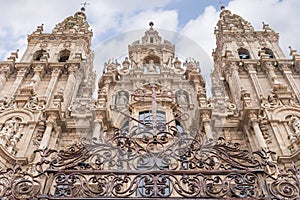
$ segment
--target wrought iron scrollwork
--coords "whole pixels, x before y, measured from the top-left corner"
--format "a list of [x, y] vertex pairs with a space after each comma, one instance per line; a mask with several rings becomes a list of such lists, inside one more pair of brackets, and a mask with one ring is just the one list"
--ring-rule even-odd
[[36, 197], [40, 195], [42, 191], [42, 183], [39, 179], [38, 176], [35, 176], [22, 169], [20, 166], [16, 165], [11, 168], [8, 168], [0, 172], [0, 197], [6, 197], [10, 199], [30, 199], [34, 197]]
[[[143, 138], [140, 129], [136, 128], [123, 130], [116, 129], [110, 139], [101, 142], [91, 139], [82, 139], [81, 143], [72, 145], [67, 149], [61, 151], [46, 149], [36, 151], [40, 159], [29, 171], [23, 167], [18, 166], [0, 170], [0, 197], [11, 199], [31, 199], [46, 198], [50, 199], [65, 198], [138, 198], [159, 198], [170, 197], [193, 198], [214, 198], [218, 199], [235, 198], [278, 199], [299, 199], [299, 170], [295, 166], [286, 172], [279, 172], [276, 165], [269, 158], [272, 152], [264, 151], [250, 152], [241, 148], [240, 144], [228, 142], [223, 137], [214, 142], [204, 142], [202, 133], [194, 130], [183, 132], [178, 131], [175, 127], [168, 127], [164, 130], [158, 131], [156, 135], [149, 135]], [[167, 132], [166, 136], [160, 138], [155, 136]], [[154, 145], [160, 146], [155, 150]]]

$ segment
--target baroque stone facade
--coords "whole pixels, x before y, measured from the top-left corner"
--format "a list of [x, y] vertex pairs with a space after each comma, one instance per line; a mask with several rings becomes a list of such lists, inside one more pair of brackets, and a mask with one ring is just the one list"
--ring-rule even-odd
[[17, 62], [18, 52], [13, 52], [7, 60], [0, 62], [0, 197], [11, 199], [33, 198], [40, 199], [55, 199], [60, 197], [75, 198], [122, 198], [127, 197], [222, 198], [299, 199], [300, 133], [300, 55], [291, 49], [291, 58], [286, 58], [278, 43], [279, 35], [264, 23], [262, 31], [255, 31], [251, 24], [239, 16], [223, 8], [215, 31], [217, 46], [213, 53], [214, 69], [211, 75], [212, 85], [210, 99], [206, 95], [205, 82], [201, 74], [201, 61], [187, 60], [183, 62], [176, 57], [175, 46], [167, 40], [163, 40], [151, 22], [143, 37], [129, 45], [128, 55], [120, 65], [115, 59], [105, 63], [103, 73], [98, 82], [98, 94], [95, 100], [92, 94], [95, 89], [96, 74], [93, 69], [93, 53], [91, 49], [92, 34], [83, 9], [57, 24], [51, 33], [44, 33], [41, 25], [28, 38], [28, 46], [22, 58]]

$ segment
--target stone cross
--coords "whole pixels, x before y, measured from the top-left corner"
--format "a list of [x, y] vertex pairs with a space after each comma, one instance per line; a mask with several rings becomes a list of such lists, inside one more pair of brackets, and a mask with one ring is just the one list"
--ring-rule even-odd
[[154, 83], [149, 83], [145, 85], [144, 86], [144, 90], [139, 89], [132, 95], [134, 100], [139, 101], [144, 101], [145, 98], [151, 98], [152, 100], [152, 121], [154, 129], [154, 132], [156, 132], [157, 120], [157, 102], [158, 100], [165, 101], [172, 101], [174, 98], [174, 94], [170, 91], [163, 91], [161, 85]]

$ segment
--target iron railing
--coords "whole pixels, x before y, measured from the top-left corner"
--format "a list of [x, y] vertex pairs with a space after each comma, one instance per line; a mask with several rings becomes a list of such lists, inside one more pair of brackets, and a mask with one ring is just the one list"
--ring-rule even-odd
[[98, 199], [123, 198], [161, 198], [165, 197], [174, 198], [200, 198], [233, 199], [237, 198], [268, 199], [299, 199], [299, 170], [295, 166], [284, 172], [279, 172], [276, 164], [269, 159], [272, 152], [262, 150], [254, 152], [250, 152], [241, 148], [239, 144], [228, 142], [223, 138], [213, 141], [204, 142], [202, 135], [198, 132], [181, 133], [171, 126], [167, 130], [159, 131], [155, 135], [151, 135], [149, 130], [136, 127], [136, 131], [115, 130], [112, 138], [102, 141], [82, 139], [81, 143], [72, 145], [68, 149], [60, 151], [45, 149], [35, 151], [41, 159], [30, 169], [26, 169], [26, 166], [16, 166], [1, 170], [0, 177], [0, 196], [4, 199], [89, 199], [94, 198]]

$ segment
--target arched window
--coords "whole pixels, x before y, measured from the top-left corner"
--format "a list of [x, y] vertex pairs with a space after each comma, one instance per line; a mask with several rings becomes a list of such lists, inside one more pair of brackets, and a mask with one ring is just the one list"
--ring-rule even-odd
[[144, 59], [144, 62], [147, 64], [151, 63], [149, 62], [152, 61], [154, 62], [154, 64], [159, 65], [160, 63], [160, 57], [155, 55], [148, 55], [150, 56], [146, 56]]
[[[139, 112], [139, 121], [145, 125], [142, 127], [141, 123], [139, 126], [144, 129], [145, 128], [152, 128], [153, 126], [152, 121], [153, 123], [153, 116], [152, 111], [149, 110], [145, 111]], [[163, 111], [157, 111], [156, 115], [156, 119], [157, 127], [158, 129], [163, 130], [167, 127], [165, 127], [166, 119], [166, 113]]]
[[239, 50], [238, 48], [238, 54], [240, 59], [250, 59], [250, 55], [248, 50], [244, 48], [240, 48]]
[[70, 51], [68, 50], [62, 50], [59, 54], [59, 62], [65, 62], [69, 59], [70, 53]]
[[268, 48], [265, 48], [265, 47], [261, 49], [265, 51], [265, 55], [269, 58], [274, 58], [274, 55], [272, 50]]
[[153, 37], [150, 37], [150, 43], [154, 43], [154, 41]]
[[39, 50], [35, 52], [33, 56], [33, 60], [36, 61], [40, 61], [40, 60], [43, 55], [43, 53], [47, 52], [44, 50]]

